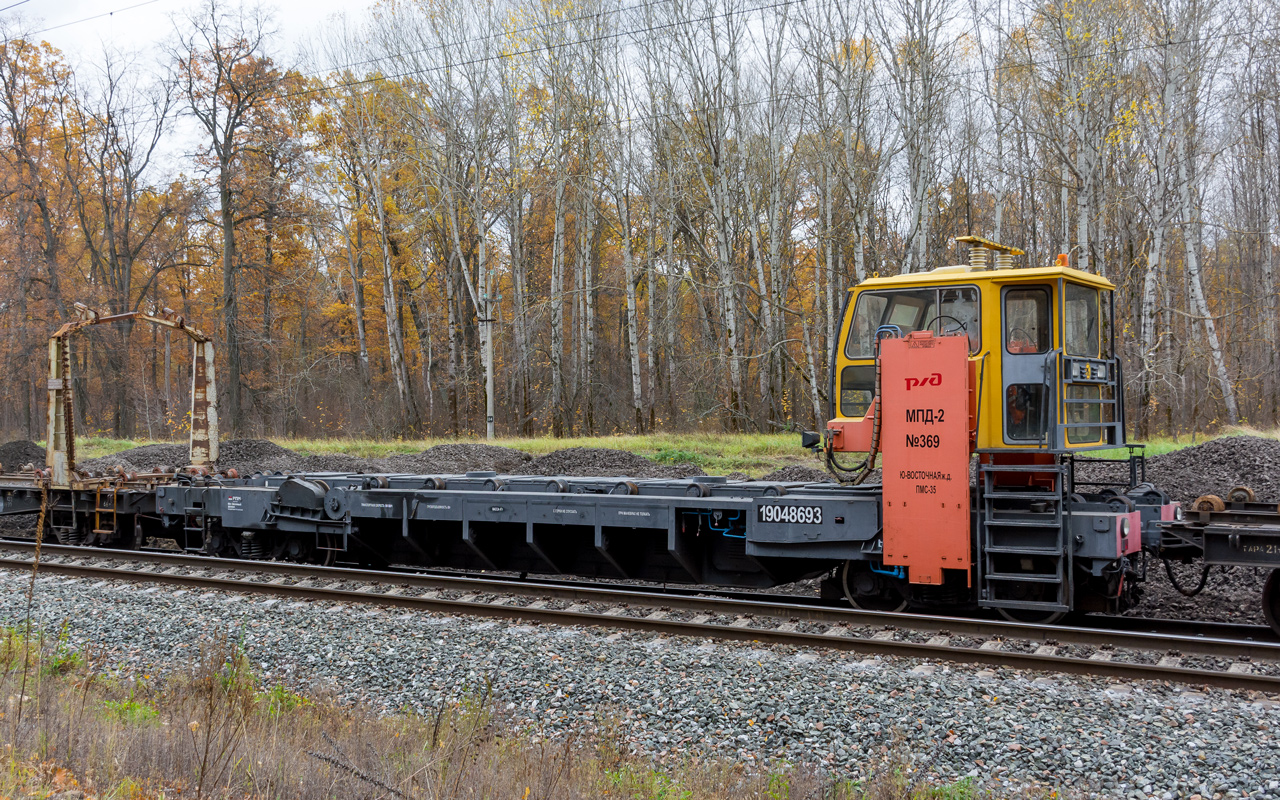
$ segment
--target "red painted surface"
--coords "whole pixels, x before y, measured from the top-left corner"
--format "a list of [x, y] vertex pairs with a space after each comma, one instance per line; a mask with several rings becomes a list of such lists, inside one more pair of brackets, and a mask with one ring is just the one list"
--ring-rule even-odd
[[848, 420], [833, 420], [828, 422], [827, 428], [831, 435], [832, 449], [836, 452], [869, 452], [871, 447], [875, 413], [878, 407], [878, 401], [873, 400], [868, 412], [862, 419]]
[[900, 339], [885, 339], [881, 344], [881, 391], [884, 414], [881, 433], [884, 504], [884, 564], [907, 567], [910, 583], [941, 585], [944, 569], [969, 570], [971, 564], [970, 539], [969, 478], [970, 437], [968, 339], [964, 336], [937, 337], [922, 331]]

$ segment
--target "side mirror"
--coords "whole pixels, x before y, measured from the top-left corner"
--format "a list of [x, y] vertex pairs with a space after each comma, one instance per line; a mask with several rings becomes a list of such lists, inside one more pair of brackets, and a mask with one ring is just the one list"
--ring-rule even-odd
[[822, 439], [822, 434], [814, 431], [803, 431], [801, 435], [801, 447], [808, 449], [816, 449], [821, 445]]

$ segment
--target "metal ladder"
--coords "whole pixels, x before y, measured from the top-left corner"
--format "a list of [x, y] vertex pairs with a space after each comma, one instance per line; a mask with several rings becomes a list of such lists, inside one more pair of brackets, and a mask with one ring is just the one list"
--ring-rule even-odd
[[[108, 508], [103, 506], [103, 488], [100, 483], [95, 489], [94, 524], [93, 533], [100, 537], [114, 536], [118, 529], [119, 484], [112, 482], [110, 486], [110, 494], [111, 504]], [[110, 528], [103, 524], [103, 514], [109, 515], [110, 521]]]
[[[203, 505], [198, 506], [184, 507], [183, 528], [186, 535], [184, 544], [184, 548], [186, 552], [204, 553], [208, 539], [209, 518], [204, 512]], [[192, 534], [199, 534], [198, 545], [192, 546]]]
[[[1068, 499], [1064, 491], [1067, 468], [1062, 465], [995, 465], [979, 464], [981, 497], [980, 550], [978, 562], [979, 605], [983, 607], [1053, 611], [1068, 611], [1071, 607], [1072, 554], [1068, 542], [1064, 505]], [[1054, 483], [1046, 492], [1026, 486], [999, 486], [996, 475], [1029, 474], [1051, 475]], [[1040, 591], [1028, 598], [1027, 585], [1040, 586]]]

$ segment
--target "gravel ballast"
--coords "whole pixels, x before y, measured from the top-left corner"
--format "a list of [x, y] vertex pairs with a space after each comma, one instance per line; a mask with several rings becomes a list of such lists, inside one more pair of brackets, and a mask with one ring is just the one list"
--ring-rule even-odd
[[[200, 639], [225, 631], [242, 643], [264, 681], [335, 692], [341, 699], [418, 712], [483, 689], [487, 681], [514, 722], [557, 735], [603, 726], [620, 733], [632, 749], [669, 761], [701, 753], [758, 764], [774, 759], [822, 764], [851, 779], [864, 775], [878, 753], [899, 737], [920, 766], [947, 780], [972, 774], [979, 782], [1028, 783], [1111, 797], [1245, 796], [1280, 798], [1280, 702], [1248, 693], [943, 664], [782, 646], [722, 642], [593, 628], [521, 624], [392, 609], [44, 576], [38, 579], [36, 616], [47, 631], [67, 623], [72, 644], [90, 644], [126, 675], [159, 673], [198, 652]], [[0, 617], [10, 626], [22, 619], [27, 572], [0, 569]]]

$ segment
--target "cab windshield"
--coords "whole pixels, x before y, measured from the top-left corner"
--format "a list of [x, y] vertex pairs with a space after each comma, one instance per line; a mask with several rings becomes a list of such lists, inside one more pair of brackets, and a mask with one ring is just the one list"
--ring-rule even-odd
[[845, 350], [848, 359], [873, 359], [877, 331], [885, 327], [903, 335], [926, 328], [942, 335], [968, 334], [971, 354], [977, 352], [981, 344], [978, 289], [974, 287], [945, 287], [930, 289], [864, 292], [858, 297]]

